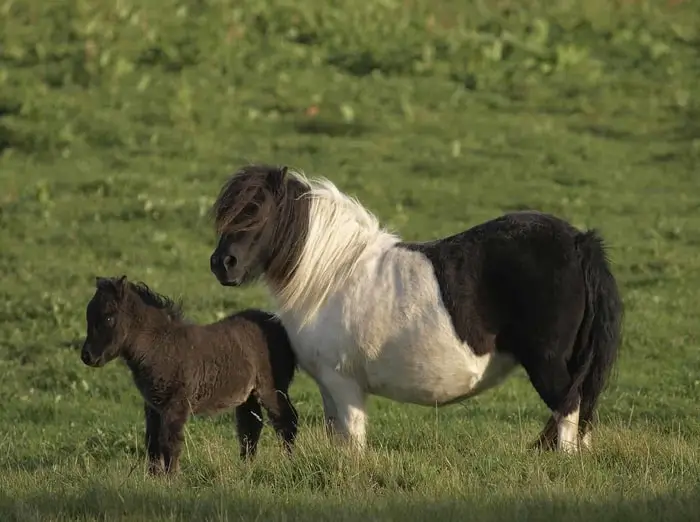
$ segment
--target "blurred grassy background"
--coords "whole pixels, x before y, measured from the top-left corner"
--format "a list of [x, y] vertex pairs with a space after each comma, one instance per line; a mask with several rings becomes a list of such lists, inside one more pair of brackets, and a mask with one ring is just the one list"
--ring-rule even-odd
[[[0, 510], [3, 520], [184, 519], [382, 519], [478, 517], [485, 520], [566, 516], [573, 520], [682, 519], [698, 508], [700, 363], [696, 298], [700, 281], [700, 12], [694, 2], [648, 1], [358, 1], [165, 0], [92, 2], [77, 0], [0, 0], [0, 425]], [[227, 174], [248, 161], [285, 163], [331, 179], [408, 239], [425, 239], [453, 233], [511, 209], [532, 208], [555, 213], [582, 227], [598, 227], [607, 240], [628, 310], [619, 373], [602, 401], [595, 454], [571, 459], [526, 452], [548, 414], [522, 373], [484, 396], [441, 410], [370, 400], [370, 454], [358, 463], [320, 442], [321, 405], [316, 387], [302, 374], [291, 389], [303, 419], [299, 457], [284, 462], [268, 429], [259, 461], [247, 468], [237, 461], [231, 417], [195, 420], [190, 424], [182, 479], [168, 487], [143, 477], [142, 423], [139, 397], [122, 364], [94, 371], [83, 366], [76, 350], [84, 335], [84, 312], [96, 275], [128, 274], [173, 297], [183, 296], [189, 316], [204, 322], [244, 306], [272, 306], [262, 288], [222, 289], [207, 269], [215, 237], [205, 214]]]

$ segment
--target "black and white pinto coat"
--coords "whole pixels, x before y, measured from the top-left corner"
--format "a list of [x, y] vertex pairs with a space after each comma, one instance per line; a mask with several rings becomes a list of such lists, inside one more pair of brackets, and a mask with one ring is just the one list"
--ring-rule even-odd
[[[523, 367], [552, 416], [536, 444], [571, 452], [590, 445], [590, 427], [596, 405], [617, 355], [623, 306], [601, 242], [595, 231], [581, 232], [557, 217], [537, 212], [518, 212], [505, 215], [449, 237], [422, 243], [408, 243], [383, 228], [366, 208], [325, 179], [312, 180], [281, 167], [245, 166], [223, 187], [214, 209], [221, 238], [211, 258], [212, 271], [225, 286], [243, 284], [262, 276], [279, 306], [279, 314], [288, 332], [301, 368], [319, 384], [327, 425], [362, 449], [366, 443], [366, 396], [372, 394], [402, 402], [430, 406], [450, 404], [474, 396], [501, 383], [518, 364]], [[248, 208], [248, 224], [255, 209], [267, 208], [266, 225], [260, 225], [254, 239], [237, 228], [230, 206], [252, 181], [265, 188]], [[285, 263], [275, 263], [277, 256], [286, 256]]]

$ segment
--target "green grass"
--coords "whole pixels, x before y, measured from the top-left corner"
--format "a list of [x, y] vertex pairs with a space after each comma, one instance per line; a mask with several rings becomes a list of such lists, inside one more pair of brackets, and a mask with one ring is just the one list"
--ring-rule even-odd
[[[700, 509], [700, 329], [697, 300], [700, 281], [700, 14], [693, 2], [640, 1], [349, 1], [183, 0], [92, 2], [85, 0], [0, 0], [0, 520], [494, 520], [692, 520]], [[548, 413], [521, 371], [503, 386], [468, 402], [438, 410], [371, 399], [368, 454], [358, 460], [322, 440], [320, 396], [308, 377], [300, 374], [291, 391], [303, 419], [297, 455], [288, 461], [266, 428], [259, 460], [247, 466], [239, 463], [231, 417], [195, 419], [188, 425], [182, 476], [169, 483], [144, 476], [141, 405], [124, 366], [116, 363], [98, 371], [82, 366], [78, 353], [95, 275], [129, 274], [164, 293], [184, 298], [189, 316], [203, 322], [244, 306], [272, 306], [261, 286], [239, 291], [220, 287], [207, 268], [215, 237], [206, 213], [223, 180], [234, 168], [250, 161], [285, 163], [330, 178], [407, 239], [429, 239], [458, 231], [509, 210], [529, 207], [555, 213], [579, 226], [598, 228], [605, 236], [626, 303], [625, 337], [616, 377], [602, 399], [593, 454], [571, 457], [527, 451]]]

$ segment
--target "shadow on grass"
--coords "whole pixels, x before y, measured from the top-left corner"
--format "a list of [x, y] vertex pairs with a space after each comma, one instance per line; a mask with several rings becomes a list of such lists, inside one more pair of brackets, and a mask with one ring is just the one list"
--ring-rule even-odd
[[558, 519], [604, 522], [633, 520], [637, 522], [664, 520], [671, 521], [693, 520], [700, 509], [700, 489], [691, 494], [676, 492], [631, 500], [607, 498], [594, 502], [574, 497], [495, 496], [487, 493], [439, 500], [404, 495], [391, 498], [352, 498], [324, 497], [309, 492], [306, 496], [290, 494], [275, 496], [269, 491], [230, 492], [222, 489], [171, 491], [167, 487], [154, 491], [125, 491], [121, 493], [111, 488], [95, 487], [73, 493], [43, 492], [15, 498], [0, 494], [0, 518], [4, 521], [23, 520], [122, 520], [127, 519], [150, 520], [227, 520], [232, 519], [253, 520], [330, 520], [334, 522], [359, 520], [478, 520], [482, 522], [508, 520], [550, 521]]

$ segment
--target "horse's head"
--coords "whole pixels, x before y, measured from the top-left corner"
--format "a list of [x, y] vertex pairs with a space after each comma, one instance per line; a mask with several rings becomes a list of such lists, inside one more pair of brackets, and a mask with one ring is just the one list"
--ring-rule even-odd
[[241, 169], [226, 182], [212, 208], [212, 212], [219, 239], [216, 247], [210, 258], [210, 267], [220, 284], [227, 286], [237, 286], [246, 284], [259, 278], [264, 274], [272, 281], [285, 279], [296, 260], [303, 243], [308, 217], [308, 204], [300, 198], [309, 188], [301, 179], [288, 173], [288, 168], [260, 165], [251, 165]]
[[121, 347], [126, 337], [126, 322], [124, 318], [124, 302], [127, 284], [126, 275], [118, 278], [96, 277], [96, 291], [86, 308], [87, 334], [81, 353], [81, 359], [87, 366], [100, 367], [119, 356]]

